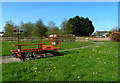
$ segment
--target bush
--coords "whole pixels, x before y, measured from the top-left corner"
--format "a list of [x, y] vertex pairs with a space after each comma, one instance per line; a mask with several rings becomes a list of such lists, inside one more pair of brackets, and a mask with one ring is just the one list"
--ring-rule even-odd
[[120, 42], [120, 32], [114, 32], [110, 34], [110, 39], [111, 41]]

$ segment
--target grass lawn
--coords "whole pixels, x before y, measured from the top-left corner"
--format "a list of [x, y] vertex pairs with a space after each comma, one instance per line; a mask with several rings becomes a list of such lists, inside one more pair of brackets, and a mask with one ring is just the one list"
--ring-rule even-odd
[[100, 40], [102, 41], [95, 40], [91, 40], [88, 42], [111, 42], [108, 40]]
[[[61, 50], [66, 49], [79, 47], [83, 46], [92, 45], [95, 43], [85, 42], [61, 42], [61, 49], [60, 47]], [[17, 49], [17, 46], [13, 46], [11, 45], [17, 44], [19, 43], [15, 42], [2, 42], [2, 56], [5, 56], [12, 55], [11, 51], [9, 50], [13, 50]], [[22, 49], [31, 48], [37, 48], [37, 45], [33, 46], [35, 45], [31, 46], [33, 45], [29, 46], [23, 46]], [[21, 43], [18, 44], [27, 44], [41, 43], [39, 42], [23, 42]]]
[[5, 81], [118, 81], [118, 47], [117, 49], [118, 43], [114, 42], [109, 42], [99, 45], [97, 45], [93, 47], [84, 48], [75, 50], [67, 51], [63, 51], [64, 55], [62, 56], [51, 57], [47, 58], [31, 60], [22, 62], [3, 63], [2, 66], [2, 80]]

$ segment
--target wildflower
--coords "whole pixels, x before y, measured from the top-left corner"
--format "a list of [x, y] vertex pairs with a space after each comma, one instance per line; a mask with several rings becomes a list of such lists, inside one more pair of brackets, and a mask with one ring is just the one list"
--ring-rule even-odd
[[77, 77], [80, 78], [80, 76]]
[[37, 66], [35, 69], [37, 70]]
[[103, 63], [106, 64], [106, 62]]
[[93, 74], [97, 74], [97, 72], [93, 72]]
[[74, 67], [76, 65], [71, 65]]
[[26, 68], [26, 67], [25, 66], [25, 68]]
[[55, 66], [54, 68], [56, 68]]
[[97, 75], [97, 72], [96, 73]]

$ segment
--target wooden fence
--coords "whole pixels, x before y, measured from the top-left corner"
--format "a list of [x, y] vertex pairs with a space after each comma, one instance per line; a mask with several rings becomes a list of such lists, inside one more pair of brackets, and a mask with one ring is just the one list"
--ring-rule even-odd
[[110, 38], [98, 38], [86, 37], [75, 37], [75, 41], [77, 42], [81, 42], [81, 41], [85, 42], [86, 40], [86, 42], [89, 41], [110, 41]]
[[[21, 42], [27, 42], [27, 41], [31, 42], [41, 40], [43, 39], [40, 37], [20, 37], [19, 40]], [[18, 38], [16, 37], [2, 37], [2, 41], [5, 42], [3, 41], [8, 42], [17, 42], [18, 40]]]
[[[20, 37], [19, 40], [21, 42], [30, 42], [41, 41], [42, 43], [42, 37]], [[75, 42], [75, 36], [73, 35], [61, 35], [60, 37], [60, 41], [65, 42]], [[18, 40], [18, 38], [16, 37], [3, 37], [1, 38], [0, 39], [4, 42], [17, 42]], [[46, 37], [45, 40], [47, 40]]]
[[[80, 42], [84, 41], [82, 42], [93, 41], [110, 41], [110, 38], [98, 38], [84, 37], [76, 37], [73, 35], [61, 35], [60, 37], [60, 41], [63, 42]], [[42, 42], [42, 37], [20, 37], [19, 41], [20, 39], [20, 42], [32, 42], [37, 41]], [[4, 37], [0, 38], [0, 41], [1, 39], [4, 43], [4, 41], [7, 42], [17, 42], [18, 40], [18, 38], [16, 37]], [[46, 38], [45, 40], [47, 40]]]

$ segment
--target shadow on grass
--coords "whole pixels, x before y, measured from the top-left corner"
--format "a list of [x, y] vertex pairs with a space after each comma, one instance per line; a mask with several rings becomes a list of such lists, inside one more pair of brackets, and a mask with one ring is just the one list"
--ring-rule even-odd
[[40, 54], [42, 55], [35, 57], [37, 58], [30, 57], [32, 58], [24, 58], [22, 61], [32, 60], [37, 59], [42, 59], [52, 57], [62, 56], [68, 54], [69, 52], [70, 51], [58, 52], [59, 51], [50, 53]]

